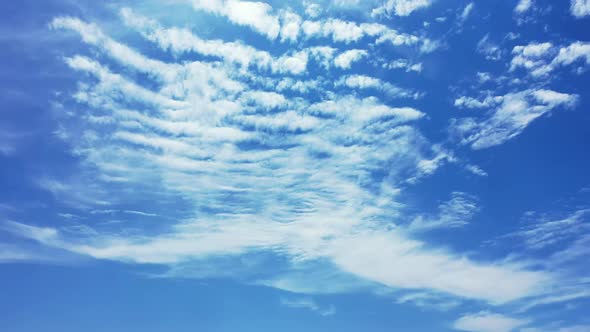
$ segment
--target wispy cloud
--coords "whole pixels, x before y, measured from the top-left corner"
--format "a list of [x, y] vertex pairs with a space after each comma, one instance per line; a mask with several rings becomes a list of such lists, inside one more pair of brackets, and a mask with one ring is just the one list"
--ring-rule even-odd
[[[157, 264], [167, 268], [160, 277], [231, 277], [247, 284], [264, 285], [298, 293], [314, 294], [386, 289], [401, 293], [395, 302], [450, 310], [469, 298], [489, 307], [534, 298], [538, 305], [559, 299], [546, 291], [563, 281], [549, 269], [531, 268], [526, 259], [482, 258], [475, 254], [437, 246], [418, 239], [434, 228], [454, 231], [471, 223], [481, 208], [478, 198], [459, 189], [446, 194], [432, 213], [421, 211], [408, 215], [402, 195], [449, 164], [482, 176], [487, 173], [459, 155], [463, 145], [479, 150], [501, 144], [521, 134], [532, 121], [554, 110], [575, 106], [579, 98], [576, 94], [556, 91], [542, 84], [525, 88], [519, 85], [455, 97], [454, 105], [467, 115], [453, 120], [449, 129], [454, 139], [439, 138], [440, 144], [422, 132], [435, 118], [423, 106], [424, 91], [404, 85], [428, 78], [431, 53], [441, 44], [425, 30], [406, 32], [382, 21], [381, 15], [407, 16], [431, 5], [431, 1], [389, 0], [373, 10], [373, 15], [331, 17], [322, 7], [307, 3], [302, 13], [261, 2], [229, 0], [191, 1], [193, 10], [254, 33], [254, 40], [226, 34], [217, 38], [126, 8], [120, 9], [121, 28], [134, 32], [133, 38], [110, 35], [102, 25], [75, 17], [57, 17], [49, 24], [55, 34], [75, 35], [63, 59], [78, 81], [77, 90], [69, 97], [82, 111], [60, 120], [59, 136], [71, 146], [82, 174], [58, 180], [50, 176], [39, 179], [38, 186], [58, 198], [70, 198], [84, 203], [75, 212], [85, 217], [73, 221], [69, 214], [51, 225], [42, 221], [3, 222], [3, 231], [47, 247], [101, 259], [137, 264]], [[548, 43], [514, 46], [506, 76], [525, 69], [531, 78], [542, 79], [535, 70], [550, 71], [588, 60], [586, 43], [576, 42], [560, 48]], [[509, 331], [526, 324], [527, 320], [482, 312], [461, 317], [455, 324], [456, 329], [484, 331]], [[499, 64], [510, 51], [486, 35], [470, 49]], [[321, 315], [333, 315], [336, 309], [319, 305], [311, 297], [282, 298], [284, 306], [313, 310]], [[526, 239], [541, 246], [551, 240], [543, 234], [551, 232], [557, 238], [568, 230], [548, 224], [527, 230]], [[455, 11], [461, 24], [471, 17], [475, 4], [469, 3]], [[134, 231], [117, 220], [101, 220], [115, 216], [127, 222], [151, 220]], [[483, 70], [478, 77], [479, 83], [506, 82]], [[5, 250], [4, 260], [26, 258], [23, 252]], [[412, 77], [393, 84], [392, 76]]]
[[191, 2], [196, 10], [203, 10], [215, 14], [224, 16], [232, 22], [238, 25], [247, 26], [264, 35], [271, 39], [276, 39], [281, 30], [279, 19], [276, 15], [273, 15], [271, 6], [263, 2], [255, 2], [235, 0], [195, 0]]
[[396, 299], [396, 303], [401, 304], [405, 304], [410, 303], [414, 305], [422, 308], [433, 309], [440, 311], [447, 311], [457, 307], [461, 304], [458, 300], [452, 299], [432, 293], [428, 292], [418, 292], [416, 293], [410, 293], [403, 295]]
[[584, 209], [575, 212], [562, 219], [554, 220], [537, 220], [530, 224], [525, 226], [521, 230], [505, 235], [508, 237], [518, 237], [522, 239], [527, 247], [531, 249], [541, 249], [558, 243], [564, 241], [571, 242], [571, 240], [590, 231], [590, 224], [585, 222], [590, 214], [590, 210]]
[[530, 10], [534, 3], [533, 0], [520, 0], [517, 5], [514, 9], [515, 13], [521, 14]]
[[[63, 123], [64, 132], [88, 172], [99, 175], [93, 185], [118, 194], [118, 199], [134, 201], [133, 190], [151, 193], [155, 206], [147, 213], [114, 204], [108, 208], [119, 215], [134, 214], [154, 221], [142, 232], [130, 234], [111, 222], [106, 230], [85, 231], [83, 237], [63, 227], [43, 227], [11, 222], [5, 227], [13, 233], [50, 246], [101, 259], [166, 265], [173, 274], [189, 273], [191, 262], [214, 265], [220, 257], [274, 255], [288, 267], [279, 273], [270, 271], [248, 278], [247, 282], [287, 289], [321, 292], [304, 277], [293, 283], [294, 277], [306, 273], [313, 284], [322, 279], [334, 289], [373, 287], [432, 290], [453, 297], [479, 299], [496, 305], [532, 295], [554, 280], [549, 273], [528, 270], [519, 264], [477, 260], [456, 252], [435, 247], [414, 239], [406, 229], [392, 227], [401, 213], [398, 199], [401, 189], [437, 172], [441, 165], [458, 161], [453, 153], [429, 142], [415, 123], [425, 120], [426, 113], [401, 101], [394, 106], [369, 93], [371, 89], [393, 96], [417, 98], [420, 94], [355, 71], [354, 62], [365, 58], [376, 64], [374, 55], [362, 48], [306, 45], [306, 38], [324, 37], [345, 45], [372, 36], [376, 45], [411, 46], [408, 50], [419, 56], [429, 39], [393, 30], [377, 23], [359, 23], [324, 17], [316, 22], [303, 21], [258, 2], [232, 1], [195, 1], [195, 8], [224, 17], [239, 26], [250, 28], [274, 40], [283, 38], [283, 42], [304, 41], [280, 56], [241, 42], [202, 39], [187, 29], [168, 27], [128, 9], [121, 10], [121, 19], [145, 39], [173, 56], [167, 61], [149, 57], [131, 44], [116, 41], [96, 25], [71, 17], [56, 18], [50, 26], [75, 31], [94, 52], [87, 56], [72, 54], [65, 58], [66, 65], [80, 74], [79, 89], [72, 97], [88, 111]], [[418, 228], [455, 227], [465, 224], [477, 209], [470, 196], [458, 192], [439, 207], [438, 216], [424, 216]], [[535, 117], [521, 115], [525, 109], [508, 112], [508, 119], [501, 120], [502, 108], [463, 139], [475, 147], [483, 144], [485, 131], [508, 125], [506, 137], [514, 136]], [[568, 95], [542, 90], [503, 97], [507, 106], [511, 99], [534, 100], [537, 116], [567, 102]], [[159, 202], [182, 198], [186, 210], [176, 223], [159, 226], [158, 221], [164, 219]], [[430, 3], [391, 3], [394, 11], [407, 14]], [[177, 61], [179, 54], [194, 52], [208, 57], [198, 61]], [[312, 62], [330, 79], [310, 77], [306, 70]], [[176, 214], [167, 212], [165, 220], [174, 220]], [[334, 66], [341, 68], [342, 74], [328, 70]], [[147, 78], [138, 80], [136, 74], [145, 74]], [[497, 286], [497, 279], [510, 281]], [[295, 32], [300, 21], [303, 31]]]
[[483, 55], [484, 55], [487, 60], [496, 61], [500, 60], [503, 54], [502, 50], [499, 45], [490, 40], [489, 34], [487, 34], [478, 42], [476, 50]]
[[348, 69], [351, 67], [352, 63], [356, 62], [360, 60], [364, 57], [368, 55], [367, 51], [358, 49], [352, 49], [354, 50], [349, 50], [337, 56], [334, 60], [334, 64], [338, 67], [344, 69]]
[[475, 214], [479, 209], [476, 198], [468, 194], [460, 192], [453, 192], [451, 195], [451, 199], [438, 205], [438, 214], [430, 216], [426, 215], [419, 215], [408, 225], [409, 231], [424, 231], [441, 228], [453, 228], [462, 227], [468, 224]]
[[513, 70], [520, 68], [527, 70], [533, 77], [542, 77], [546, 76], [560, 67], [574, 64], [579, 61], [586, 66], [578, 67], [577, 71], [581, 71], [584, 67], [590, 65], [590, 43], [580, 42], [574, 42], [569, 45], [558, 48], [548, 41], [543, 43], [531, 43], [527, 45], [523, 45], [515, 46], [512, 51], [513, 57], [510, 69]]
[[459, 23], [462, 24], [468, 19], [475, 6], [476, 5], [472, 2], [469, 2], [464, 8], [459, 17]]
[[590, 1], [586, 0], [571, 0], [571, 14], [579, 18], [584, 17], [590, 15]]
[[418, 9], [425, 8], [431, 5], [432, 1], [430, 0], [386, 0], [383, 5], [376, 8], [372, 10], [372, 15], [376, 16], [379, 15], [389, 15], [393, 14], [399, 16], [407, 16]]
[[483, 311], [478, 313], [470, 314], [463, 316], [453, 323], [453, 328], [461, 331], [484, 332], [509, 332], [514, 331], [518, 328], [528, 324], [530, 320], [516, 318], [489, 312]]
[[485, 99], [481, 101], [463, 98], [456, 101], [456, 105], [472, 107], [492, 108], [483, 119], [479, 119], [471, 117], [456, 119], [451, 124], [451, 131], [458, 136], [463, 144], [468, 144], [474, 149], [483, 149], [501, 144], [519, 135], [531, 122], [554, 109], [562, 107], [567, 108], [573, 107], [578, 101], [578, 95], [557, 92], [552, 90], [539, 89], [537, 90], [528, 90]]
[[298, 298], [281, 298], [281, 304], [288, 307], [292, 308], [301, 309], [307, 309], [317, 313], [322, 316], [330, 316], [335, 314], [337, 309], [332, 305], [325, 307], [319, 306], [313, 298], [305, 297], [300, 297]]

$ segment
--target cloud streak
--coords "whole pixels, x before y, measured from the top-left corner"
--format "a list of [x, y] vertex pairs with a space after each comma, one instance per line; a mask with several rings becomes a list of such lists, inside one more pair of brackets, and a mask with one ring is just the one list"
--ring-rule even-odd
[[[421, 80], [430, 80], [429, 54], [442, 44], [423, 29], [410, 33], [379, 22], [381, 15], [407, 16], [431, 5], [431, 1], [388, 1], [373, 11], [373, 20], [355, 21], [321, 15], [317, 7], [307, 6], [308, 14], [299, 14], [290, 8], [276, 9], [266, 3], [234, 0], [192, 0], [192, 8], [236, 29], [252, 30], [256, 37], [239, 40], [230, 34], [206, 38], [194, 30], [124, 8], [118, 13], [124, 26], [136, 34], [123, 42], [96, 24], [74, 17], [57, 17], [49, 24], [55, 34], [74, 32], [76, 49], [62, 59], [77, 78], [77, 88], [69, 97], [81, 111], [60, 119], [60, 135], [79, 161], [83, 180], [75, 183], [45, 177], [37, 182], [42, 189], [60, 197], [76, 196], [86, 204], [75, 213], [87, 214], [83, 224], [8, 221], [3, 224], [4, 231], [44, 246], [86, 256], [136, 265], [157, 264], [167, 268], [164, 277], [230, 277], [248, 284], [264, 285], [298, 293], [319, 294], [363, 290], [404, 293], [396, 302], [422, 306], [432, 300], [441, 311], [456, 307], [468, 299], [484, 305], [499, 306], [533, 298], [539, 301], [562, 280], [553, 271], [530, 264], [526, 259], [481, 258], [477, 254], [430, 244], [426, 238], [436, 230], [452, 232], [474, 223], [481, 206], [478, 197], [456, 189], [436, 204], [433, 213], [410, 212], [405, 193], [447, 165], [486, 176], [485, 172], [461, 156], [462, 145], [477, 150], [498, 146], [522, 134], [533, 121], [551, 112], [576, 106], [579, 98], [577, 94], [555, 91], [542, 84], [498, 93], [487, 90], [476, 96], [457, 96], [453, 104], [465, 114], [452, 120], [448, 131], [452, 137], [437, 144], [423, 132], [437, 116], [423, 108], [425, 92], [407, 86]], [[561, 67], [588, 64], [587, 45], [581, 41], [560, 47], [548, 42], [514, 46], [508, 74], [525, 70], [528, 76], [538, 80]], [[454, 325], [458, 330], [507, 331], [526, 325], [527, 321], [484, 311], [459, 318]], [[309, 309], [323, 315], [334, 315], [333, 307], [324, 308], [308, 297], [283, 298], [286, 307]], [[477, 49], [488, 60], [499, 61], [509, 53], [484, 36]], [[548, 242], [543, 230], [528, 229], [527, 238], [541, 246]], [[457, 11], [460, 25], [473, 15], [473, 2]], [[137, 202], [150, 202], [149, 209], [135, 208]], [[543, 228], [559, 236], [559, 231], [549, 224]], [[486, 82], [495, 80], [489, 73]]]
[[453, 121], [450, 128], [460, 139], [463, 144], [468, 144], [474, 149], [484, 149], [501, 144], [519, 135], [531, 122], [556, 108], [571, 108], [578, 102], [578, 95], [557, 92], [552, 90], [539, 89], [537, 90], [527, 90], [486, 99], [482, 101], [462, 98], [455, 101], [455, 105], [461, 106], [491, 108], [486, 117], [482, 120], [471, 117], [463, 118]]

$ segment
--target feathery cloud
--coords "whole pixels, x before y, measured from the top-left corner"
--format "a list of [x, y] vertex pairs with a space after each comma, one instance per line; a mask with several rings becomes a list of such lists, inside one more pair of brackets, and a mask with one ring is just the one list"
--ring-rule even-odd
[[463, 316], [454, 322], [453, 328], [460, 331], [483, 332], [509, 332], [514, 331], [518, 328], [527, 325], [529, 321], [525, 319], [514, 318], [499, 314], [483, 311], [478, 313], [470, 314]]

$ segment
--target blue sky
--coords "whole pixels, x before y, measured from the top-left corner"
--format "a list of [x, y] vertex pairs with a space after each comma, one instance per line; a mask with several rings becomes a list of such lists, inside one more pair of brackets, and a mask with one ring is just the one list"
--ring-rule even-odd
[[590, 141], [590, 1], [337, 0], [292, 2], [221, 0], [112, 1], [26, 0], [0, 3], [0, 101], [0, 326], [9, 331], [366, 331], [589, 332], [590, 276], [590, 159], [587, 146]]

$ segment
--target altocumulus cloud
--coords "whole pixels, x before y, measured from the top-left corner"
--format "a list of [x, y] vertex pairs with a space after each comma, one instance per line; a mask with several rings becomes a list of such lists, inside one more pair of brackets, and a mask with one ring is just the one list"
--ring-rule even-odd
[[[411, 124], [422, 119], [423, 113], [411, 107], [390, 107], [374, 97], [360, 98], [340, 94], [336, 88], [340, 84], [359, 89], [380, 85], [394, 96], [406, 97], [408, 93], [402, 89], [380, 83], [378, 79], [364, 76], [342, 76], [342, 81], [317, 83], [318, 89], [331, 92], [317, 102], [304, 93], [284, 95], [272, 88], [278, 80], [304, 75], [311, 60], [319, 64], [333, 57], [334, 65], [344, 70], [369, 53], [353, 46], [337, 55], [327, 45], [323, 52], [314, 52], [317, 47], [304, 44], [285, 55], [275, 55], [238, 41], [207, 40], [185, 29], [164, 27], [154, 20], [124, 7], [120, 16], [126, 24], [166, 51], [195, 53], [215, 57], [211, 61], [169, 62], [149, 57], [133, 46], [116, 41], [95, 24], [72, 17], [59, 17], [52, 22], [51, 27], [77, 32], [86, 44], [109, 59], [72, 54], [65, 61], [72, 69], [89, 76], [73, 97], [90, 110], [70, 124], [85, 127], [85, 139], [72, 141], [91, 167], [99, 170], [106, 187], [119, 181], [132, 186], [157, 185], [164, 195], [181, 195], [192, 202], [194, 216], [160, 233], [138, 235], [132, 237], [101, 233], [81, 239], [59, 230], [11, 223], [6, 226], [15, 232], [48, 245], [99, 258], [141, 263], [182, 264], [211, 256], [271, 252], [292, 264], [301, 260], [329, 262], [335, 269], [368, 281], [394, 288], [433, 289], [458, 296], [500, 303], [535, 294], [551, 277], [541, 272], [527, 271], [515, 264], [475, 262], [457, 253], [434, 248], [388, 227], [387, 212], [396, 206], [397, 189], [405, 179], [402, 174], [420, 173], [420, 162], [434, 155], [425, 137]], [[274, 18], [272, 8], [261, 3], [196, 1], [195, 7], [227, 18], [235, 24], [249, 27], [271, 39], [276, 38], [281, 30], [280, 20]], [[372, 30], [365, 26], [365, 32], [383, 37], [393, 33], [378, 25]], [[129, 76], [129, 72], [149, 74], [150, 86]], [[370, 175], [377, 171], [385, 175], [378, 183], [370, 183]], [[497, 279], [512, 281], [491, 291]], [[325, 19], [326, 23], [335, 29], [337, 22]], [[420, 268], [404, 269], [409, 263]], [[279, 276], [267, 275], [265, 281]]]
[[[370, 14], [354, 20], [325, 15], [318, 5], [302, 9], [276, 8], [269, 3], [231, 0], [194, 0], [186, 8], [256, 37], [241, 39], [199, 31], [135, 8], [119, 8], [117, 27], [126, 32], [117, 35], [103, 22], [68, 16], [55, 17], [48, 26], [52, 33], [67, 36], [77, 47], [62, 56], [64, 63], [77, 80], [77, 89], [60, 101], [80, 110], [60, 119], [60, 136], [80, 161], [80, 174], [73, 182], [43, 179], [37, 184], [52, 194], [89, 208], [89, 220], [104, 213], [151, 220], [132, 232], [122, 223], [44, 226], [17, 221], [3, 222], [2, 229], [51, 249], [135, 265], [155, 264], [167, 267], [166, 277], [230, 277], [248, 284], [265, 285], [293, 292], [314, 294], [366, 290], [374, 292], [407, 291], [396, 303], [414, 303], [421, 306], [432, 299], [441, 310], [450, 310], [471, 299], [492, 308], [534, 298], [537, 304], [554, 300], [552, 292], [563, 280], [550, 268], [540, 268], [525, 259], [485, 259], [427, 241], [428, 232], [466, 229], [481, 210], [477, 196], [456, 189], [435, 207], [435, 213], [414, 213], [408, 218], [403, 201], [404, 192], [446, 165], [461, 167], [481, 177], [488, 173], [460, 158], [453, 149], [480, 150], [498, 146], [522, 134], [532, 122], [552, 112], [577, 106], [579, 95], [549, 88], [550, 74], [564, 67], [584, 67], [590, 64], [590, 50], [586, 41], [557, 45], [549, 41], [524, 44], [503, 51], [485, 35], [477, 49], [487, 60], [499, 61], [510, 55], [502, 81], [520, 73], [536, 84], [526, 85], [516, 79], [509, 88], [461, 90], [454, 98], [454, 107], [466, 110], [443, 125], [451, 138], [443, 143], [433, 142], [421, 129], [431, 117], [418, 103], [428, 92], [388, 81], [389, 71], [418, 77], [427, 65], [421, 58], [437, 52], [441, 44], [424, 31], [409, 33], [394, 29], [379, 21], [384, 16], [407, 16], [434, 5], [431, 0], [388, 0], [374, 6]], [[463, 331], [510, 331], [529, 324], [530, 320], [483, 311], [462, 316], [452, 326]], [[568, 222], [559, 220], [506, 236], [525, 238], [529, 245], [549, 243], [537, 239], [547, 232], [557, 233]], [[284, 306], [309, 309], [324, 316], [336, 314], [333, 306], [322, 307], [309, 297], [283, 298]], [[29, 253], [8, 245], [0, 260], [26, 260]], [[154, 201], [151, 213], [124, 207], [120, 202]], [[460, 24], [478, 14], [473, 2], [461, 7]], [[533, 1], [519, 1], [514, 10], [521, 14], [533, 7]], [[583, 17], [584, 1], [572, 1], [572, 14]], [[569, 218], [578, 226], [587, 212]], [[396, 50], [396, 56], [377, 50], [381, 47]], [[487, 82], [501, 79], [481, 72]]]

